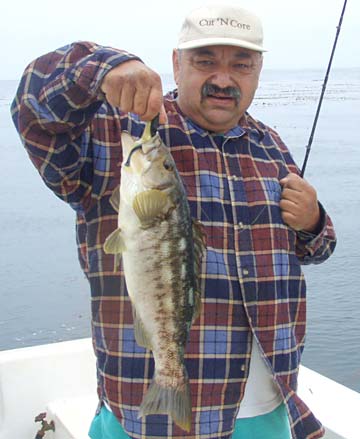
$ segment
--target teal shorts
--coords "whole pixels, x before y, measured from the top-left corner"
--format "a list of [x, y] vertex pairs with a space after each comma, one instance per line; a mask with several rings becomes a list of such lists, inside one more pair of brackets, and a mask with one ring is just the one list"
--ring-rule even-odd
[[[232, 439], [291, 439], [291, 435], [289, 422], [285, 405], [281, 404], [280, 406], [270, 413], [251, 418], [236, 419], [235, 428]], [[99, 414], [94, 419], [90, 427], [89, 436], [92, 439], [130, 439], [114, 415], [104, 406], [103, 406]]]

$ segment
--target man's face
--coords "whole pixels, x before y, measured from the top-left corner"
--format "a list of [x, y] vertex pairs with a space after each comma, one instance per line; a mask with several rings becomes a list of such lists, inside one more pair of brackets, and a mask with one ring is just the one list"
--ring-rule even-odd
[[175, 50], [173, 54], [173, 64], [175, 81], [178, 87], [178, 102], [183, 113], [203, 128], [213, 132], [222, 133], [236, 126], [238, 122], [252, 102], [257, 86], [262, 64], [262, 55], [258, 52], [233, 46], [222, 46], [218, 45], [179, 51]]

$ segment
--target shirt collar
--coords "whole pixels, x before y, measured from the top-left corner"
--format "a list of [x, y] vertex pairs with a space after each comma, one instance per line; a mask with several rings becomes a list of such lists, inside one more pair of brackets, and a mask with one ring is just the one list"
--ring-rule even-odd
[[265, 135], [266, 129], [264, 125], [260, 122], [252, 117], [247, 111], [242, 118], [241, 118], [239, 123], [243, 129], [249, 133], [253, 130], [257, 131], [261, 140]]
[[205, 137], [210, 135], [211, 136], [220, 136], [224, 138], [237, 138], [242, 136], [245, 134], [245, 130], [239, 125], [238, 125], [224, 133], [214, 133], [202, 128], [194, 122], [194, 121], [187, 117], [185, 117], [187, 123], [190, 130], [191, 131], [197, 132], [200, 136]]

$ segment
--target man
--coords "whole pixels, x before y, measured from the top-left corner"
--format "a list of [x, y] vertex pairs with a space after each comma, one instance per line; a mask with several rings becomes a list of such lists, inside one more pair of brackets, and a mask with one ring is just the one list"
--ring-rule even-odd
[[[13, 118], [31, 158], [47, 185], [76, 210], [79, 259], [90, 283], [92, 296], [92, 326], [98, 373], [99, 409], [90, 430], [92, 439], [145, 438], [254, 438], [259, 439], [320, 438], [323, 434], [322, 426], [296, 394], [298, 368], [304, 344], [306, 312], [305, 285], [300, 264], [319, 263], [328, 258], [335, 246], [335, 236], [330, 219], [317, 200], [316, 191], [301, 178], [288, 150], [276, 132], [247, 114], [257, 88], [262, 65], [263, 40], [261, 22], [252, 13], [236, 7], [214, 6], [197, 9], [188, 15], [182, 28], [178, 47], [173, 54], [174, 75], [178, 89], [163, 98], [160, 77], [134, 56], [123, 51], [88, 43], [76, 43], [39, 58], [27, 68], [12, 107]], [[185, 357], [191, 384], [193, 414], [191, 433], [184, 432], [165, 415], [153, 415], [138, 419], [139, 406], [153, 374], [153, 361], [150, 353], [135, 344], [130, 305], [121, 269], [113, 274], [114, 259], [103, 251], [104, 240], [117, 226], [117, 216], [108, 199], [119, 182], [122, 157], [120, 133], [123, 129], [137, 137], [141, 136], [145, 121], [152, 120], [159, 112], [160, 118], [159, 134], [171, 151], [186, 187], [192, 215], [203, 223], [207, 239], [207, 250], [201, 277], [203, 295], [201, 316], [192, 326]]]

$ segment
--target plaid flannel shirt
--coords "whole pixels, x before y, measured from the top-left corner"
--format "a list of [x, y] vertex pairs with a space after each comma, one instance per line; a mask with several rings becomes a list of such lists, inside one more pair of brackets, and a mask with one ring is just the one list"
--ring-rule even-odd
[[171, 422], [166, 415], [151, 415], [138, 420], [138, 408], [153, 375], [154, 365], [151, 353], [137, 345], [134, 338], [131, 308], [121, 268], [114, 274], [114, 257], [103, 252], [104, 239], [117, 227], [117, 215], [109, 203], [109, 198], [120, 180], [120, 165], [122, 158], [120, 133], [123, 129], [140, 138], [144, 126], [135, 115], [122, 113], [107, 103], [99, 89], [102, 78], [113, 67], [125, 61], [139, 58], [122, 51], [89, 43], [79, 42], [43, 56], [31, 63], [25, 71], [12, 107], [13, 119], [31, 159], [46, 184], [55, 194], [74, 208], [77, 215], [77, 239], [80, 263], [88, 278], [91, 287], [93, 340], [97, 361], [99, 400], [107, 402], [131, 438], [184, 438], [203, 439], [230, 438], [248, 375], [252, 340], [258, 344], [263, 357], [285, 401], [291, 423], [293, 438], [320, 438], [323, 434], [323, 427], [296, 393], [298, 369], [304, 344], [306, 313], [306, 288], [300, 265], [304, 263], [321, 263], [331, 254], [335, 246], [335, 234], [330, 220], [323, 208], [321, 231], [316, 235], [297, 233], [283, 223], [279, 206], [282, 191], [278, 181], [290, 172], [299, 172], [289, 152], [275, 131], [245, 114], [236, 127], [222, 135], [214, 135], [202, 129], [184, 115], [177, 105], [175, 91], [164, 98], [169, 123], [159, 129], [163, 141], [170, 148], [187, 191], [192, 216], [202, 221], [207, 237], [207, 249], [201, 276], [202, 298], [202, 313], [191, 329], [186, 352], [186, 365], [191, 382], [193, 421], [191, 432], [187, 434]]

